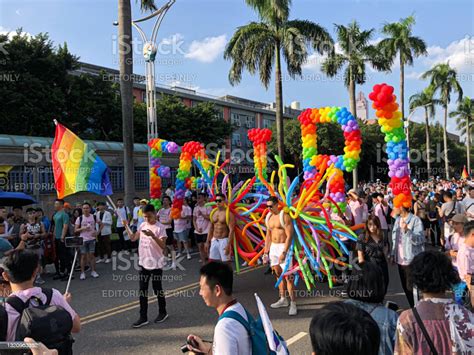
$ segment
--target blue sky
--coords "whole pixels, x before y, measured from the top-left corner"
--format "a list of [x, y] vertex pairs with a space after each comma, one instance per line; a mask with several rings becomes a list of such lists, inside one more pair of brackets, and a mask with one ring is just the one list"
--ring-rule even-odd
[[[219, 96], [229, 94], [267, 102], [274, 101], [273, 83], [266, 91], [257, 78], [246, 74], [239, 86], [231, 87], [227, 78], [230, 62], [224, 60], [222, 56], [225, 45], [237, 27], [258, 19], [254, 12], [241, 0], [178, 0], [165, 18], [159, 33], [160, 52], [157, 57], [156, 71], [158, 82], [195, 88], [199, 92]], [[334, 35], [334, 24], [346, 24], [356, 19], [364, 29], [375, 28], [374, 41], [383, 37], [378, 31], [383, 23], [395, 21], [414, 13], [417, 21], [413, 33], [423, 38], [429, 46], [429, 56], [415, 60], [415, 65], [406, 69], [406, 101], [411, 94], [423, 89], [428, 84], [417, 77], [436, 63], [448, 60], [458, 71], [465, 94], [472, 96], [474, 92], [474, 40], [469, 38], [474, 35], [474, 6], [472, 0], [406, 0], [390, 1], [358, 0], [293, 0], [291, 18], [305, 19], [317, 22]], [[0, 0], [0, 32], [10, 31], [20, 27], [31, 35], [46, 31], [57, 45], [67, 41], [70, 51], [80, 57], [82, 61], [118, 69], [117, 42], [117, 28], [111, 24], [117, 19], [117, 1], [111, 0]], [[348, 105], [348, 93], [340, 79], [327, 79], [319, 70], [321, 57], [312, 56], [305, 66], [303, 79], [284, 80], [283, 87], [285, 104], [299, 100], [302, 107], [339, 106]], [[368, 71], [368, 83], [357, 88], [367, 95], [375, 83], [385, 82], [399, 88], [399, 69], [396, 65], [390, 74]], [[134, 37], [137, 41], [134, 57], [135, 62], [134, 73], [144, 73], [144, 64], [141, 58], [141, 45], [138, 34], [134, 29]], [[140, 18], [142, 14], [136, 2], [132, 0], [133, 19]], [[412, 117], [418, 121], [424, 118], [420, 108]], [[450, 131], [456, 132], [454, 123], [449, 123]], [[151, 23], [144, 26], [148, 34], [151, 29]], [[438, 110], [437, 120], [442, 119], [442, 110]], [[164, 4], [162, 0], [156, 4]], [[372, 109], [370, 115], [375, 115]]]

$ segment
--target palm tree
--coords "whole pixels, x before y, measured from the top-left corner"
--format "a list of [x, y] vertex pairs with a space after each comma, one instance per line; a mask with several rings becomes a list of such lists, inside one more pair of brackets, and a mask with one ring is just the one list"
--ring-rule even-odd
[[449, 179], [449, 162], [448, 158], [447, 135], [448, 104], [450, 103], [452, 92], [458, 92], [458, 102], [462, 100], [463, 92], [460, 84], [457, 79], [457, 71], [451, 67], [448, 62], [436, 65], [422, 75], [422, 79], [430, 79], [430, 85], [434, 93], [439, 92], [439, 99], [441, 100], [444, 111], [444, 130], [443, 135], [445, 167], [446, 179]]
[[[124, 153], [124, 187], [125, 201], [127, 205], [131, 205], [133, 196], [135, 195], [135, 187], [134, 164], [133, 159], [134, 153], [133, 116], [133, 57], [131, 41], [132, 37], [132, 30], [131, 5], [130, 0], [118, 0], [118, 9], [119, 55], [120, 85], [122, 116], [122, 125]], [[140, 0], [142, 11], [156, 9], [153, 0]]]
[[456, 118], [457, 127], [461, 132], [461, 134], [466, 135], [467, 162], [467, 169], [469, 174], [471, 173], [470, 166], [470, 154], [471, 136], [472, 132], [471, 129], [474, 124], [473, 120], [474, 116], [474, 100], [468, 97], [464, 97], [464, 99], [459, 103], [456, 111], [451, 112], [449, 116], [452, 118]]
[[273, 68], [275, 68], [275, 86], [276, 120], [278, 155], [283, 158], [284, 154], [283, 139], [284, 135], [283, 122], [282, 79], [282, 57], [286, 61], [288, 73], [292, 79], [302, 74], [302, 65], [306, 62], [308, 55], [308, 48], [309, 44], [317, 53], [322, 54], [333, 49], [333, 42], [327, 31], [317, 24], [306, 20], [289, 20], [291, 0], [246, 0], [247, 4], [256, 10], [260, 18], [260, 22], [253, 22], [238, 28], [227, 45], [224, 54], [224, 58], [233, 61], [229, 74], [229, 80], [232, 85], [238, 84], [241, 80], [244, 68], [252, 74], [258, 73], [262, 84], [268, 88], [271, 79]]
[[[377, 47], [369, 44], [375, 29], [365, 30], [361, 30], [357, 22], [355, 20], [347, 26], [335, 24], [337, 39], [341, 49], [340, 53], [333, 51], [326, 60], [322, 63], [322, 70], [327, 76], [334, 77], [345, 65], [346, 67], [344, 74], [345, 86], [348, 88], [350, 101], [350, 111], [356, 117], [356, 84], [364, 84], [366, 80], [366, 63], [369, 63], [375, 70], [389, 70], [390, 66], [390, 62], [384, 59], [381, 55]], [[353, 187], [357, 189], [357, 170], [354, 168], [353, 179]]]
[[427, 163], [427, 175], [429, 179], [431, 173], [430, 150], [430, 138], [429, 123], [429, 119], [434, 117], [435, 113], [435, 105], [440, 105], [441, 101], [433, 98], [433, 92], [432, 88], [428, 87], [428, 88], [419, 93], [412, 95], [409, 100], [410, 110], [413, 112], [416, 108], [423, 107], [425, 112], [425, 126]]
[[398, 55], [399, 56], [400, 72], [400, 98], [402, 117], [405, 118], [404, 111], [404, 73], [405, 65], [413, 65], [414, 58], [423, 55], [427, 55], [426, 44], [421, 38], [412, 35], [412, 28], [415, 23], [415, 19], [412, 15], [403, 19], [398, 22], [392, 23], [386, 23], [383, 27], [381, 32], [388, 37], [382, 40], [378, 45], [385, 57], [393, 63]]

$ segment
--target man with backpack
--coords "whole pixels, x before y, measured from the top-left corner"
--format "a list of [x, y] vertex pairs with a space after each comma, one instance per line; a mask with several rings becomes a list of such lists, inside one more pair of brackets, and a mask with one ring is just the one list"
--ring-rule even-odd
[[79, 235], [83, 240], [83, 244], [80, 248], [81, 258], [80, 262], [81, 270], [80, 280], [84, 280], [86, 278], [85, 271], [86, 263], [91, 267], [91, 276], [94, 278], [100, 277], [99, 276], [95, 269], [95, 255], [94, 257], [97, 232], [96, 227], [96, 219], [95, 215], [91, 214], [91, 205], [86, 202], [82, 206], [82, 214], [75, 222], [75, 233], [80, 233]]
[[58, 290], [34, 287], [34, 281], [39, 271], [39, 260], [38, 255], [27, 250], [15, 250], [4, 262], [4, 271], [2, 275], [5, 280], [9, 282], [12, 292], [7, 299], [4, 307], [0, 307], [0, 341], [22, 341], [26, 337], [32, 338], [36, 341], [41, 342], [51, 349], [57, 349], [60, 354], [72, 354], [72, 346], [73, 340], [70, 333], [78, 333], [82, 327], [80, 318], [70, 305], [72, 295], [68, 293], [62, 295]]
[[225, 355], [248, 355], [252, 354], [252, 340], [246, 328], [250, 320], [250, 316], [242, 305], [236, 300], [232, 294], [233, 280], [233, 271], [229, 266], [223, 263], [212, 261], [200, 268], [200, 294], [207, 306], [215, 308], [219, 315], [219, 319], [214, 331], [214, 338], [212, 343], [204, 342], [200, 337], [193, 335], [188, 335], [188, 347], [190, 351], [199, 352], [206, 354]]

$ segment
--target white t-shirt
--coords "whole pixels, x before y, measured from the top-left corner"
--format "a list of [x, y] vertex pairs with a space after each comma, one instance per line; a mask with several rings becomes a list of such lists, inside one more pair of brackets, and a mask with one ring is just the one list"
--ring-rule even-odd
[[116, 227], [124, 227], [122, 220], [128, 220], [128, 216], [130, 215], [130, 211], [128, 207], [120, 207], [122, 208], [117, 208], [116, 212], [117, 218]]
[[474, 199], [473, 199], [468, 196], [464, 198], [462, 202], [463, 208], [469, 221], [470, 221], [474, 220], [474, 217], [470, 217], [470, 216], [466, 214], [469, 213], [470, 215], [474, 215]]
[[136, 226], [138, 225], [138, 221], [140, 206], [135, 206], [133, 210], [133, 217], [132, 215], [133, 220], [137, 220], [137, 222], [132, 224]]
[[[99, 211], [98, 210], [95, 214], [96, 216], [96, 220], [97, 222], [101, 221], [104, 225], [102, 229], [101, 234], [103, 236], [111, 235], [112, 233], [111, 227], [113, 222], [112, 216], [110, 212], [108, 211], [104, 211], [103, 214]], [[97, 223], [97, 230], [99, 230], [99, 226]], [[100, 218], [101, 216], [102, 214], [102, 218]]]
[[[214, 331], [213, 348], [213, 354], [224, 355], [252, 355], [251, 340], [249, 334], [242, 324], [235, 320], [228, 317], [218, 321]], [[241, 304], [237, 302], [237, 303], [227, 308], [226, 311], [234, 311], [238, 313], [246, 320], [248, 320], [245, 310]]]

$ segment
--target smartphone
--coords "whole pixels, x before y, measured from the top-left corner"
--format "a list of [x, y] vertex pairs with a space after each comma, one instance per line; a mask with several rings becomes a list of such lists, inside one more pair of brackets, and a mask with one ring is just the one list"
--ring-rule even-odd
[[65, 246], [70, 248], [74, 248], [81, 247], [83, 244], [83, 239], [84, 238], [75, 236], [76, 237], [66, 237], [65, 240]]

